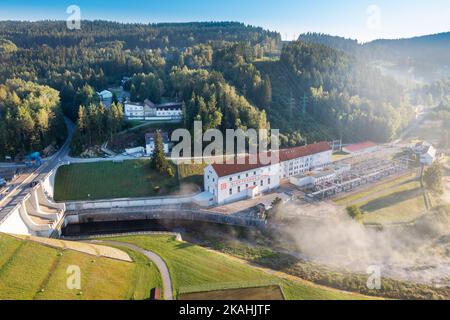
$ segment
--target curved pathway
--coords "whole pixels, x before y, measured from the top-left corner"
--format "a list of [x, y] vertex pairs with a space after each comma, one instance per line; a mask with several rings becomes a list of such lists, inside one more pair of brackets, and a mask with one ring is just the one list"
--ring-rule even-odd
[[173, 295], [172, 284], [169, 271], [166, 264], [160, 256], [150, 251], [145, 250], [137, 246], [128, 243], [113, 241], [109, 241], [97, 240], [92, 242], [106, 244], [125, 247], [138, 252], [144, 255], [154, 263], [157, 267], [161, 275], [163, 283], [164, 291], [164, 300], [173, 300]]

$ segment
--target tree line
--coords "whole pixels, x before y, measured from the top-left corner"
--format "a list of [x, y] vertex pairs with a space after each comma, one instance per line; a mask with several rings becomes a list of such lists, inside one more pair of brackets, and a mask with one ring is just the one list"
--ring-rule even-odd
[[78, 117], [72, 143], [71, 153], [77, 156], [87, 149], [92, 146], [97, 146], [102, 144], [122, 130], [124, 124], [123, 121], [123, 106], [119, 103], [114, 102], [108, 109], [101, 103], [92, 103], [85, 106], [81, 105], [78, 112]]
[[25, 81], [18, 79], [11, 79], [0, 85], [0, 159], [4, 160], [5, 155], [19, 160], [29, 153], [36, 151], [41, 151], [47, 147], [52, 145], [55, 147], [61, 146], [65, 140], [66, 136], [66, 129], [62, 112], [59, 107], [60, 103], [58, 92], [52, 88]]

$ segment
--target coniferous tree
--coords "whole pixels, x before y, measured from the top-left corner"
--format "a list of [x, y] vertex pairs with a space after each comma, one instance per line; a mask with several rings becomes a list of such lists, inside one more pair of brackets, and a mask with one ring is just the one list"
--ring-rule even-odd
[[151, 162], [152, 168], [156, 170], [161, 173], [162, 173], [166, 172], [168, 165], [168, 163], [165, 156], [163, 142], [161, 132], [158, 130], [155, 135], [155, 146]]

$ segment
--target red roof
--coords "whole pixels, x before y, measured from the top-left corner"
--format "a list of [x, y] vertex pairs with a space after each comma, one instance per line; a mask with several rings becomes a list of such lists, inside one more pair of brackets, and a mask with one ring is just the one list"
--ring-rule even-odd
[[[306, 146], [280, 150], [279, 153], [279, 158], [280, 162], [290, 161], [291, 160], [304, 157], [311, 155], [328, 151], [333, 150], [328, 142], [322, 142]], [[275, 163], [268, 164], [262, 163], [260, 157], [258, 157], [258, 163], [251, 164], [249, 160], [250, 158], [246, 156], [244, 164], [235, 163], [231, 164], [223, 163], [225, 164], [212, 164], [215, 171], [219, 177], [223, 177], [235, 174], [237, 173], [249, 171], [268, 166]], [[269, 151], [268, 155], [270, 158], [271, 154]]]
[[359, 143], [346, 146], [344, 149], [344, 151], [349, 151], [347, 152], [353, 153], [361, 151], [367, 149], [376, 147], [378, 145], [375, 143], [370, 141], [366, 141], [366, 142]]
[[281, 150], [280, 153], [280, 161], [283, 162], [293, 160], [299, 158], [305, 157], [311, 155], [328, 151], [333, 150], [328, 142], [321, 142], [319, 143], [313, 144], [305, 146], [287, 149]]

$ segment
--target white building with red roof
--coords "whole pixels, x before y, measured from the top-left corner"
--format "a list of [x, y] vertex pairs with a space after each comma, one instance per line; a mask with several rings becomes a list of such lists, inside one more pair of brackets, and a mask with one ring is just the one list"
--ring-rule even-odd
[[255, 197], [268, 192], [279, 187], [282, 181], [287, 180], [291, 177], [311, 171], [311, 170], [324, 167], [330, 164], [332, 160], [332, 149], [329, 143], [325, 142], [288, 149], [280, 150], [278, 160], [268, 164], [258, 159], [257, 163], [251, 163], [247, 157], [242, 165], [236, 161], [232, 164], [213, 164], [204, 169], [204, 184], [205, 192], [210, 193], [214, 204], [220, 205]]
[[347, 146], [343, 148], [343, 151], [353, 156], [365, 155], [366, 154], [375, 152], [378, 150], [378, 146], [376, 143], [369, 141], [365, 141], [365, 142], [348, 145]]

